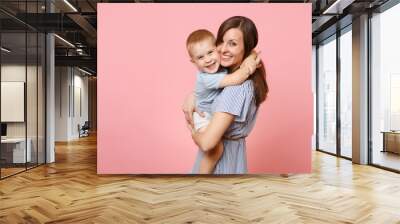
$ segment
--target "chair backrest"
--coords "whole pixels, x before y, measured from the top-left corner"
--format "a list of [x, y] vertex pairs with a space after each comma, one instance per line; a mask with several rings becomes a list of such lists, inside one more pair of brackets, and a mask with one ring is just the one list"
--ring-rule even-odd
[[82, 128], [87, 128], [88, 130], [89, 126], [90, 128], [89, 121], [85, 121], [84, 126], [83, 124]]

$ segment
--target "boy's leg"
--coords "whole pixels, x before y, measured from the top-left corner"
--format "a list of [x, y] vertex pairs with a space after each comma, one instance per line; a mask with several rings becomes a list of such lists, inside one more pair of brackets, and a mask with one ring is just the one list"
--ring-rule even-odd
[[[214, 170], [216, 164], [222, 155], [223, 151], [223, 143], [219, 142], [216, 147], [215, 147], [211, 150], [207, 152], [204, 152], [202, 160], [200, 162], [199, 174], [212, 174]], [[208, 124], [210, 119], [210, 115], [207, 113], [205, 113], [206, 117], [202, 117], [195, 112], [193, 115], [195, 126], [196, 131], [200, 132], [204, 132]]]
[[201, 161], [200, 162], [200, 168], [199, 170], [200, 174], [212, 174], [215, 168], [215, 166], [218, 161], [221, 157], [223, 153], [223, 143], [221, 140], [217, 145], [216, 147], [209, 151], [204, 153], [204, 155]]

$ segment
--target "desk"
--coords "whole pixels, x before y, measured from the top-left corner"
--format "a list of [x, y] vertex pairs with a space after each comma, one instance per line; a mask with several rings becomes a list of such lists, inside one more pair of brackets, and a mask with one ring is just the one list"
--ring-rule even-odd
[[388, 131], [384, 132], [380, 132], [383, 133], [383, 151], [381, 152], [390, 152], [400, 154], [400, 132]]
[[[5, 139], [1, 139], [2, 150], [1, 153], [2, 159], [5, 159], [6, 163], [20, 163], [31, 162], [31, 146], [32, 142], [30, 138], [27, 138], [27, 143], [28, 141], [26, 153], [25, 155], [25, 138], [7, 138]], [[26, 159], [27, 157], [27, 161], [25, 161]]]

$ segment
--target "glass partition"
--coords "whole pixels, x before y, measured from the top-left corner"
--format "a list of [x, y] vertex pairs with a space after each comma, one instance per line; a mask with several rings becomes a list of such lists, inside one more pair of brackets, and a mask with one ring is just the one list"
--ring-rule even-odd
[[27, 73], [27, 108], [26, 106], [27, 114], [27, 143], [28, 145], [26, 150], [31, 151], [30, 156], [31, 157], [27, 164], [28, 168], [32, 167], [37, 165], [38, 149], [37, 139], [38, 127], [37, 120], [38, 114], [38, 100], [37, 102], [38, 94], [38, 90], [37, 86], [38, 82], [38, 47], [37, 49], [38, 36], [36, 32], [28, 32], [27, 35]]
[[327, 152], [336, 154], [336, 36], [333, 36], [319, 45], [318, 50], [318, 113], [318, 149]]
[[30, 162], [31, 152], [26, 150], [26, 102], [26, 81], [27, 69], [26, 62], [27, 58], [26, 45], [26, 32], [6, 33], [1, 33], [1, 45], [2, 49], [1, 56], [1, 108], [0, 106], [1, 114], [2, 135], [1, 144], [1, 156], [2, 166], [1, 175], [4, 177], [20, 172], [26, 169], [26, 162]]
[[0, 38], [1, 54], [0, 58], [1, 104], [0, 108], [1, 130], [2, 134], [0, 148], [0, 177], [1, 179], [39, 165], [45, 163], [45, 63], [46, 57], [45, 46], [46, 42], [45, 38], [45, 34], [16, 18], [24, 15], [24, 13], [44, 13], [44, 1], [0, 1], [0, 7], [14, 13], [5, 13], [0, 10]]

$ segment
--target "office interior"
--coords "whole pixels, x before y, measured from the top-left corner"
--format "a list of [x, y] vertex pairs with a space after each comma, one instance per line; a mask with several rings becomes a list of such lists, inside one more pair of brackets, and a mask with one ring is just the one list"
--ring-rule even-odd
[[[54, 146], [55, 142], [64, 142], [73, 140], [88, 134], [89, 128], [92, 132], [96, 132], [96, 46], [95, 29], [81, 14], [62, 15], [63, 12], [78, 12], [69, 7], [73, 6], [62, 1], [7, 1], [0, 2], [1, 72], [1, 134], [2, 138], [0, 148], [0, 179], [5, 178], [44, 164], [55, 162]], [[85, 32], [71, 17], [77, 21], [83, 19], [93, 31], [88, 37], [81, 33]], [[96, 16], [92, 12], [92, 22], [96, 23]], [[93, 12], [92, 7], [83, 11]]]
[[[339, 19], [335, 30], [330, 28], [318, 34], [313, 33], [313, 75], [315, 82], [315, 130], [315, 149], [324, 152], [362, 164], [366, 164], [397, 172], [400, 168], [399, 146], [399, 132], [400, 128], [399, 117], [400, 96], [399, 91], [399, 68], [395, 58], [400, 46], [396, 40], [400, 35], [395, 24], [400, 21], [400, 6], [390, 1], [385, 3], [357, 3], [366, 5], [368, 9], [364, 14], [360, 12], [347, 15]], [[345, 9], [351, 12], [353, 5]], [[313, 22], [313, 31], [315, 27]]]
[[[97, 3], [154, 3], [167, 4], [175, 1], [166, 1], [58, 0], [1, 0], [0, 5], [0, 38], [1, 54], [0, 58], [1, 104], [0, 183], [5, 184], [12, 179], [21, 176], [29, 177], [31, 170], [39, 169], [57, 163], [57, 149], [72, 142], [78, 142], [94, 136], [94, 142], [97, 129], [97, 88], [96, 84], [97, 76], [96, 56]], [[361, 165], [374, 168], [371, 172], [388, 172], [394, 175], [400, 174], [400, 65], [398, 61], [400, 49], [400, 31], [398, 27], [400, 20], [400, 3], [395, 0], [297, 0], [290, 1], [279, 0], [229, 1], [233, 3], [308, 3], [312, 4], [312, 66], [314, 105], [314, 133], [312, 137], [313, 153], [327, 155], [340, 161], [348, 161], [352, 163], [349, 169]], [[204, 1], [208, 4], [222, 1]], [[334, 164], [326, 169], [336, 169]], [[73, 147], [67, 153], [74, 153]]]

